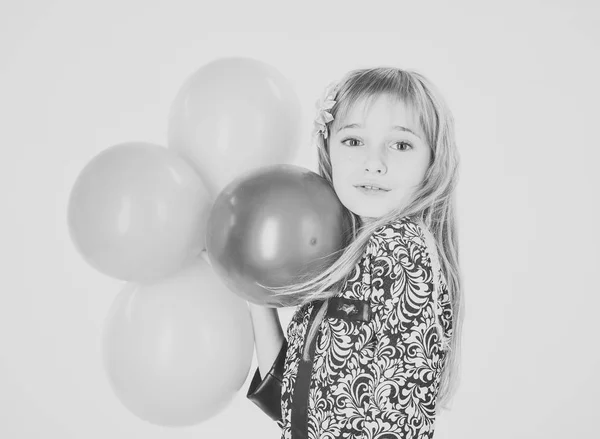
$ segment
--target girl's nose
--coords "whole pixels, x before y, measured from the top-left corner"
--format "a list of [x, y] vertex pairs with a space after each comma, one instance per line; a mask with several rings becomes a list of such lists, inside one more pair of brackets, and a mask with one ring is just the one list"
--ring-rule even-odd
[[387, 167], [382, 159], [381, 154], [377, 153], [371, 153], [367, 158], [365, 164], [365, 171], [370, 173], [385, 174], [387, 170]]

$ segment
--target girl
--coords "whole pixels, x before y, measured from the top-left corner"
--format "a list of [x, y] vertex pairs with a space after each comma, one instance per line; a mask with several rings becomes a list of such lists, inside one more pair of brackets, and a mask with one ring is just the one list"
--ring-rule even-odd
[[354, 223], [346, 246], [336, 262], [312, 280], [276, 292], [297, 297], [299, 305], [284, 336], [276, 309], [250, 304], [259, 365], [246, 395], [282, 427], [282, 439], [327, 438], [433, 438], [437, 403], [445, 409], [456, 387], [460, 327], [462, 323], [462, 304], [453, 192], [457, 181], [458, 160], [452, 115], [435, 87], [419, 73], [392, 68], [351, 70], [340, 83], [331, 85], [320, 102], [315, 131], [320, 174], [330, 182]]

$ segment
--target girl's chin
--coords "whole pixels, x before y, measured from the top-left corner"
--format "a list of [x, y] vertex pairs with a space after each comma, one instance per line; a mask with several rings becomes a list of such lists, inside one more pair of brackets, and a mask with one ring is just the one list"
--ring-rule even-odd
[[[350, 211], [354, 214], [360, 217], [363, 224], [374, 221], [384, 215], [388, 210], [386, 210], [385, 206], [381, 206], [380, 203], [369, 203], [368, 201], [353, 199], [349, 200], [342, 196], [339, 198], [343, 205]], [[375, 204], [370, 206], [367, 204]]]
[[372, 206], [373, 208], [369, 209], [363, 204], [358, 204], [352, 207], [348, 209], [361, 218], [361, 222], [364, 224], [368, 224], [376, 221], [390, 212], [391, 207], [385, 206]]

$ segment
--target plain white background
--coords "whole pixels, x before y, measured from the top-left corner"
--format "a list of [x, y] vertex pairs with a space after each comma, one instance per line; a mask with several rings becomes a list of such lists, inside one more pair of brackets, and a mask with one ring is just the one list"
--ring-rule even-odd
[[[598, 262], [598, 152], [600, 11], [596, 1], [408, 2], [226, 2], [125, 0], [90, 1], [3, 1], [0, 7], [0, 139], [2, 286], [0, 309], [0, 437], [11, 438], [278, 438], [280, 429], [244, 396], [257, 363], [255, 358], [247, 383], [224, 412], [200, 425], [179, 429], [154, 426], [131, 415], [112, 393], [101, 365], [99, 345], [103, 319], [123, 283], [92, 270], [76, 252], [67, 234], [66, 209], [70, 190], [79, 172], [92, 157], [113, 144], [138, 139], [166, 145], [168, 108], [185, 78], [206, 63], [224, 56], [250, 56], [275, 66], [292, 82], [303, 105], [303, 134], [296, 164], [313, 168], [317, 156], [309, 141], [314, 103], [326, 85], [352, 68], [389, 64], [421, 71], [440, 87], [454, 112], [463, 167], [458, 194], [462, 266], [466, 303], [462, 383], [452, 411], [440, 413], [435, 438], [537, 438], [598, 437], [595, 419], [600, 409], [598, 330], [599, 287], [595, 275]], [[290, 313], [282, 311], [282, 324], [287, 325]]]

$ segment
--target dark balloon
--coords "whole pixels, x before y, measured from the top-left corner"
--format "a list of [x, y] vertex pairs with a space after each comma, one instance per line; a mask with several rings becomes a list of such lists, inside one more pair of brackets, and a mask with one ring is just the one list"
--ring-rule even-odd
[[291, 298], [273, 298], [273, 294], [258, 284], [270, 287], [280, 287], [311, 278], [325, 270], [339, 257], [344, 246], [346, 233], [350, 230], [350, 221], [345, 209], [328, 181], [308, 169], [288, 164], [267, 166], [238, 177], [220, 192], [210, 212], [206, 233], [207, 253], [213, 267], [232, 291], [244, 299], [256, 304], [278, 307], [297, 305]]

